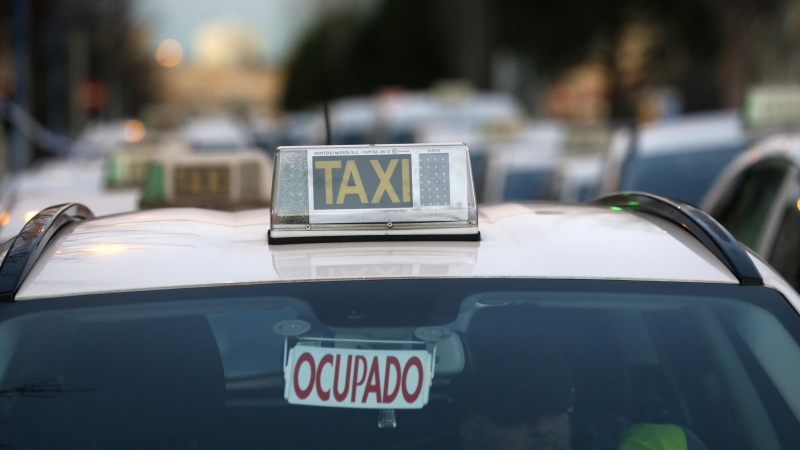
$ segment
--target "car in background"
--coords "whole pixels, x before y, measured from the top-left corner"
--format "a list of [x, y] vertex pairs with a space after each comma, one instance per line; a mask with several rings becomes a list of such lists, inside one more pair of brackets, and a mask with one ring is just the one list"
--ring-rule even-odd
[[628, 130], [617, 133], [610, 147], [603, 183], [603, 192], [635, 190], [649, 192], [682, 200], [694, 204], [699, 204], [711, 185], [724, 168], [747, 147], [748, 141], [742, 122], [737, 112], [691, 114], [678, 118], [644, 125], [635, 130]]
[[777, 135], [759, 142], [732, 162], [719, 177], [700, 206], [730, 231], [735, 238], [752, 249], [768, 262], [788, 281], [796, 288], [800, 288], [800, 135]]
[[[378, 112], [377, 100], [373, 97], [357, 97], [342, 99], [332, 103], [329, 110], [331, 131], [331, 143], [338, 145], [357, 145], [374, 144], [377, 137]], [[321, 113], [319, 118], [324, 118]]]
[[288, 113], [282, 118], [280, 128], [278, 142], [279, 145], [321, 145], [325, 143], [326, 134], [324, 114], [321, 108], [319, 111], [305, 111]]
[[444, 86], [438, 89], [422, 92], [387, 92], [379, 95], [377, 106], [377, 135], [380, 143], [414, 143], [419, 129], [433, 122], [453, 125], [459, 127], [479, 127], [487, 123], [518, 121], [524, 120], [524, 110], [520, 102], [509, 94], [481, 92], [475, 92], [470, 89], [462, 89], [457, 86], [453, 87]]
[[495, 122], [483, 124], [465, 123], [432, 122], [420, 127], [416, 134], [415, 141], [420, 143], [441, 142], [464, 143], [470, 148], [470, 161], [477, 201], [483, 203], [488, 169], [490, 147], [495, 148], [512, 139], [520, 122], [511, 122]]
[[104, 157], [118, 148], [130, 145], [134, 141], [151, 140], [152, 136], [147, 131], [143, 124], [137, 120], [129, 120], [103, 121], [96, 121], [87, 125], [69, 148], [68, 156], [83, 159], [95, 159]]
[[482, 198], [484, 202], [539, 200], [546, 198], [548, 185], [558, 166], [566, 138], [566, 128], [560, 122], [542, 121], [527, 123], [519, 130], [501, 139], [493, 141], [487, 145], [487, 166]]
[[603, 161], [601, 155], [586, 155], [580, 156], [564, 157], [553, 175], [547, 188], [546, 198], [554, 200], [577, 203], [587, 202], [599, 194], [601, 187]]
[[227, 115], [220, 116], [196, 117], [189, 119], [180, 132], [181, 136], [195, 152], [201, 153], [248, 151], [257, 146], [253, 131], [242, 121]]
[[[505, 94], [477, 92], [459, 85], [450, 85], [426, 91], [387, 90], [371, 97], [353, 97], [336, 100], [329, 104], [330, 143], [338, 145], [351, 145], [419, 142], [420, 131], [434, 123], [447, 128], [476, 129], [486, 123], [523, 120], [524, 116], [523, 106], [512, 96]], [[282, 121], [278, 138], [281, 145], [320, 145], [326, 143], [326, 127], [323, 105], [315, 109], [287, 114]]]

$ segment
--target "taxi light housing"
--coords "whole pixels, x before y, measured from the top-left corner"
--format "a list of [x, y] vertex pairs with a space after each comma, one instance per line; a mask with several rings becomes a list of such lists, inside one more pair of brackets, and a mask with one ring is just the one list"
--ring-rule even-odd
[[153, 156], [150, 161], [144, 186], [143, 207], [179, 206], [192, 207], [210, 207], [220, 209], [235, 210], [250, 207], [266, 207], [270, 200], [272, 182], [270, 178], [274, 171], [269, 158], [262, 151], [249, 151], [224, 152], [197, 154], [167, 154]]
[[477, 210], [468, 147], [461, 143], [421, 144], [283, 147], [277, 149], [274, 168], [269, 244], [346, 241], [385, 240], [479, 240]]

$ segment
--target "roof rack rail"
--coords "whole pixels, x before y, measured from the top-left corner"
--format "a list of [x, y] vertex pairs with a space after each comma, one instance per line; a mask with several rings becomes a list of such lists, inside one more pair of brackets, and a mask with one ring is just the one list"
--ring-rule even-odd
[[14, 297], [19, 288], [43, 250], [54, 235], [66, 225], [94, 217], [93, 213], [84, 205], [75, 203], [70, 203], [48, 207], [42, 210], [27, 223], [13, 241], [0, 265], [0, 303], [14, 301]]
[[650, 214], [660, 217], [684, 228], [697, 239], [717, 257], [736, 277], [743, 286], [758, 286], [763, 285], [763, 280], [758, 270], [743, 247], [732, 235], [707, 213], [692, 205], [681, 201], [643, 192], [616, 192], [594, 199], [589, 204], [604, 206], [608, 206], [616, 210], [628, 210]]

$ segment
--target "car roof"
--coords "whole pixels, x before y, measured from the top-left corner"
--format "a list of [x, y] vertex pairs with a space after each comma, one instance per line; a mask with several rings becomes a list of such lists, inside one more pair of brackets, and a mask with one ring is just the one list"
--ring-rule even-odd
[[31, 217], [43, 209], [56, 204], [61, 204], [69, 202], [79, 202], [89, 208], [99, 216], [130, 212], [138, 210], [141, 199], [141, 192], [137, 189], [120, 189], [100, 193], [88, 192], [63, 192], [55, 191], [45, 194], [25, 195], [16, 196], [5, 209], [7, 220], [0, 221], [0, 241], [5, 241], [17, 235]]
[[724, 112], [698, 113], [645, 125], [639, 130], [638, 141], [636, 152], [636, 157], [648, 157], [660, 155], [729, 148], [746, 145], [744, 127], [738, 113], [732, 110]]
[[483, 277], [649, 280], [738, 284], [737, 278], [703, 244], [681, 228], [656, 216], [595, 206], [552, 204], [520, 204], [508, 203], [480, 208], [481, 242], [376, 242], [268, 245], [269, 209], [233, 213], [185, 208], [151, 210], [94, 219], [78, 223], [54, 238], [38, 259], [16, 295], [17, 300], [70, 295], [233, 284], [392, 278]]

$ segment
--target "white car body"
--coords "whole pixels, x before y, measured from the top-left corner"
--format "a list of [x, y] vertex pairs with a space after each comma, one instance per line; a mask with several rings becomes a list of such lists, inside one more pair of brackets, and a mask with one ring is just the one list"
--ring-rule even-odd
[[[574, 206], [554, 204], [503, 204], [480, 209], [481, 242], [380, 242], [268, 245], [269, 210], [230, 213], [190, 209], [153, 210], [83, 221], [67, 229], [42, 253], [16, 295], [17, 300], [85, 294], [236, 284], [360, 279], [465, 277], [476, 278], [515, 278], [651, 280], [705, 283], [739, 284], [737, 278], [702, 243], [676, 225], [653, 216], [595, 206]], [[767, 266], [752, 256], [766, 282], [800, 308], [800, 297]]]

